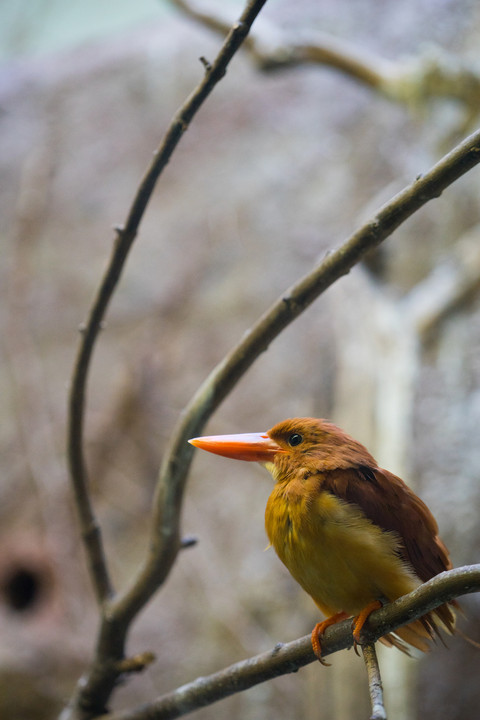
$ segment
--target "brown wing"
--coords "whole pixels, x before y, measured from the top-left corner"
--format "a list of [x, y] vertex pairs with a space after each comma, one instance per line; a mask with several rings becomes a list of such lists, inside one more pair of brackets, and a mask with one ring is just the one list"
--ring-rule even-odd
[[385, 530], [396, 532], [402, 541], [401, 553], [403, 558], [410, 563], [421, 580], [426, 581], [439, 573], [452, 567], [447, 549], [438, 535], [438, 526], [430, 510], [400, 478], [385, 470], [375, 467], [360, 465], [355, 468], [333, 470], [326, 473], [323, 487], [347, 502], [357, 504], [370, 520]]

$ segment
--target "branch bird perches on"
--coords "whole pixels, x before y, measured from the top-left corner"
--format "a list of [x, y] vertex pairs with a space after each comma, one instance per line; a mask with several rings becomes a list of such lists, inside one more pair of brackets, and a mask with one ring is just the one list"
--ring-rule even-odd
[[[110, 713], [101, 716], [98, 720], [172, 720], [273, 678], [285, 674], [294, 672], [317, 660], [312, 650], [310, 634], [287, 644], [279, 643], [272, 649], [262, 654], [234, 664], [212, 675], [199, 678], [138, 708]], [[386, 633], [394, 631], [400, 624], [409, 622], [461, 595], [480, 591], [480, 564], [452, 569], [437, 576], [406, 596], [373, 612], [369, 618], [368, 626], [363, 629], [364, 643], [373, 642]], [[322, 647], [324, 656], [352, 647], [353, 643], [350, 619], [333, 626], [326, 631]]]

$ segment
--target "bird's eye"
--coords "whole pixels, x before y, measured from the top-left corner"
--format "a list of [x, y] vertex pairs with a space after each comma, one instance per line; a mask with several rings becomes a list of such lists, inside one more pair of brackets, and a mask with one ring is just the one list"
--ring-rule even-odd
[[293, 447], [297, 446], [303, 442], [303, 437], [301, 434], [295, 433], [289, 437], [288, 442], [291, 447]]

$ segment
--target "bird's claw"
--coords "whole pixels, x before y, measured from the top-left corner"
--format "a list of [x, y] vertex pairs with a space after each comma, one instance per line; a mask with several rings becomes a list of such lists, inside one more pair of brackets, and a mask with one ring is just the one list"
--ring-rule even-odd
[[369, 603], [352, 621], [352, 631], [354, 643], [354, 649], [356, 654], [359, 655], [358, 649], [358, 645], [362, 645], [362, 640], [361, 636], [363, 628], [370, 615], [373, 611], [382, 607], [382, 604], [378, 599]]
[[322, 650], [321, 645], [320, 638], [323, 633], [322, 627], [323, 623], [317, 623], [314, 628], [311, 635], [311, 642], [313, 651], [318, 660], [322, 665], [326, 667], [330, 667], [332, 665], [324, 660], [322, 656]]
[[340, 612], [333, 615], [322, 622], [316, 624], [311, 635], [311, 641], [313, 652], [321, 664], [330, 668], [331, 664], [324, 660], [322, 656], [321, 639], [326, 629], [331, 625], [335, 624], [341, 620], [345, 619], [348, 615], [344, 612]]

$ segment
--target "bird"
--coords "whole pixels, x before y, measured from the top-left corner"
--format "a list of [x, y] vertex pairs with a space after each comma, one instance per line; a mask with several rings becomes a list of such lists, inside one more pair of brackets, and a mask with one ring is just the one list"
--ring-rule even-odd
[[[321, 639], [327, 627], [352, 616], [354, 645], [361, 644], [361, 631], [372, 611], [410, 592], [439, 573], [452, 568], [449, 552], [440, 537], [437, 522], [427, 506], [402, 479], [382, 468], [364, 446], [328, 420], [307, 417], [285, 419], [266, 432], [198, 437], [188, 440], [193, 446], [228, 458], [260, 462], [273, 476], [274, 486], [266, 504], [265, 529], [271, 545], [292, 576], [313, 600], [325, 618], [314, 626], [311, 637], [313, 651], [323, 665]], [[454, 635], [457, 601], [453, 600], [379, 639], [386, 645], [394, 646], [407, 653], [412, 647], [426, 653], [433, 639], [443, 631]]]

